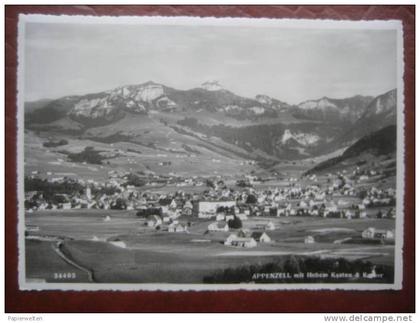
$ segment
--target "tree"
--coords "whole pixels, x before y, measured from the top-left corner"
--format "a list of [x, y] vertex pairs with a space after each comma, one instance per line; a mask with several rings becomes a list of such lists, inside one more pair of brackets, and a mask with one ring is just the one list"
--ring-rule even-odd
[[257, 199], [256, 196], [255, 196], [251, 194], [247, 196], [246, 203], [249, 204], [253, 204], [257, 203]]
[[235, 229], [239, 229], [242, 228], [242, 222], [240, 218], [239, 220], [239, 218], [235, 216], [234, 218], [228, 221], [228, 224], [229, 228]]
[[127, 206], [126, 205], [125, 201], [123, 199], [119, 198], [114, 202], [116, 203], [112, 204], [111, 205], [111, 209], [116, 210], [125, 210]]
[[357, 194], [360, 199], [364, 199], [368, 196], [368, 192], [365, 190], [360, 190], [362, 191], [358, 192], [358, 194]]
[[146, 183], [145, 181], [135, 174], [130, 173], [127, 177], [127, 180], [126, 185], [132, 185], [136, 187], [140, 187], [145, 185]]
[[206, 186], [209, 187], [210, 187], [214, 189], [215, 187], [215, 186], [214, 182], [209, 179], [207, 179], [206, 182]]

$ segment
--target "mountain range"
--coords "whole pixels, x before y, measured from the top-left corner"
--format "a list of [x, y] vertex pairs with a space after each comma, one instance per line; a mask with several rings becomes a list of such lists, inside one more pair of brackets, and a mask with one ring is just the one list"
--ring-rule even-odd
[[54, 100], [46, 100], [25, 103], [25, 128], [37, 131], [47, 136], [69, 136], [101, 142], [112, 142], [123, 141], [152, 144], [158, 149], [167, 142], [162, 133], [167, 137], [176, 133], [184, 138], [200, 140], [200, 145], [210, 146], [214, 149], [223, 149], [230, 154], [236, 154], [258, 160], [297, 160], [325, 154], [350, 145], [362, 137], [387, 126], [396, 124], [396, 90], [392, 90], [377, 97], [362, 96], [358, 95], [349, 98], [335, 99], [324, 97], [317, 100], [309, 100], [296, 105], [292, 105], [266, 95], [258, 95], [254, 98], [248, 98], [237, 95], [225, 89], [216, 81], [204, 82], [200, 87], [187, 90], [179, 90], [153, 82], [119, 87], [108, 91], [77, 96], [68, 96]]

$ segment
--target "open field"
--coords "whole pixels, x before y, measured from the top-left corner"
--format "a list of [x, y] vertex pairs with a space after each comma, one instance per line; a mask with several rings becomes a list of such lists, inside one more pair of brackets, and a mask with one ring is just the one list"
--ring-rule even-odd
[[[256, 248], [248, 249], [236, 248], [223, 245], [223, 241], [231, 233], [227, 232], [206, 233], [210, 220], [193, 219], [188, 233], [171, 233], [146, 227], [143, 219], [136, 217], [134, 212], [91, 210], [77, 210], [36, 212], [26, 215], [26, 225], [40, 228], [34, 235], [59, 237], [63, 240], [62, 252], [76, 263], [92, 271], [96, 282], [158, 282], [201, 283], [203, 277], [226, 268], [235, 268], [239, 266], [258, 265], [283, 261], [285, 257], [290, 255], [313, 256], [324, 258], [338, 258], [343, 257], [349, 260], [362, 259], [372, 261], [376, 264], [393, 265], [394, 245], [371, 244], [357, 243], [333, 243], [337, 240], [352, 237], [360, 237], [361, 232], [370, 226], [380, 229], [395, 229], [395, 220], [370, 218], [349, 220], [343, 219], [295, 217], [251, 218], [243, 222], [244, 229], [255, 230], [257, 225], [272, 221], [276, 230], [267, 231], [273, 242], [264, 244], [260, 243]], [[51, 242], [26, 240], [27, 277], [49, 280], [53, 272], [74, 271], [81, 280], [84, 275], [58, 257]], [[309, 234], [315, 238], [316, 243], [306, 245], [303, 241]], [[124, 242], [124, 247], [118, 247], [105, 240], [110, 239]], [[103, 221], [106, 215], [110, 215], [111, 221]]]
[[[42, 241], [26, 239], [25, 246], [26, 250], [25, 251], [26, 261], [25, 265], [26, 269], [27, 277], [33, 280], [52, 282], [88, 282], [88, 275], [83, 271], [69, 264], [60, 257], [55, 250], [55, 242], [51, 241]], [[68, 274], [72, 274], [71, 277], [64, 277]]]
[[[64, 176], [76, 178], [92, 179], [102, 181], [108, 177], [108, 170], [121, 170], [133, 172], [155, 172], [162, 175], [172, 173], [178, 175], [203, 175], [203, 169], [207, 170], [204, 175], [219, 175], [246, 174], [256, 168], [243, 162], [247, 152], [214, 138], [205, 142], [198, 137], [180, 134], [169, 127], [163, 127], [159, 121], [151, 119], [145, 120], [137, 116], [119, 121], [125, 124], [120, 128], [125, 129], [125, 136], [131, 137], [130, 141], [123, 139], [107, 142], [107, 136], [115, 135], [115, 132], [107, 132], [107, 127], [98, 127], [86, 133], [85, 137], [66, 137], [68, 144], [53, 148], [47, 148], [42, 145], [52, 137], [50, 133], [27, 131], [25, 135], [25, 173], [30, 174], [35, 170], [43, 177], [50, 178]], [[109, 157], [103, 161], [102, 165], [97, 164], [75, 163], [69, 160], [64, 152], [79, 153], [89, 146], [94, 148]], [[138, 128], [140, 121], [143, 125], [140, 132]], [[170, 167], [161, 164], [171, 162]], [[58, 133], [56, 138], [63, 138]]]

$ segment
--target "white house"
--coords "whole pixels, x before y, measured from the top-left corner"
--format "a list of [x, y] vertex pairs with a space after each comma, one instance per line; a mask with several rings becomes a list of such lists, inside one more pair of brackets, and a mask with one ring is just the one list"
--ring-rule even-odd
[[227, 245], [237, 247], [248, 248], [252, 248], [257, 246], [257, 242], [252, 238], [246, 238], [238, 237], [235, 235], [230, 235], [225, 241], [225, 245]]
[[376, 229], [372, 227], [369, 227], [369, 228], [363, 231], [362, 234], [362, 238], [365, 239], [382, 239], [391, 240], [395, 239], [395, 236], [393, 231], [389, 230], [384, 230]]
[[184, 232], [186, 231], [186, 227], [185, 227], [178, 223], [171, 223], [168, 227], [168, 232]]
[[239, 237], [238, 236], [238, 235], [234, 233], [231, 234], [225, 239], [224, 244], [227, 245], [231, 245], [231, 242]]
[[358, 207], [359, 211], [360, 209], [361, 211], [366, 209], [366, 206], [363, 204], [359, 204]]
[[229, 228], [227, 223], [223, 221], [224, 222], [214, 222], [208, 225], [208, 230], [212, 232], [225, 232], [229, 231]]
[[306, 238], [305, 236], [304, 243], [307, 244], [311, 244], [315, 243], [315, 240], [313, 236], [307, 236]]
[[252, 238], [256, 241], [262, 243], [267, 243], [271, 242], [271, 238], [264, 232], [253, 232], [251, 235]]
[[308, 206], [308, 204], [304, 201], [302, 201], [304, 200], [300, 201], [298, 207], [303, 208], [307, 208]]
[[375, 228], [371, 227], [369, 227], [369, 228], [363, 231], [362, 234], [362, 238], [367, 239], [373, 239], [374, 237], [375, 232]]
[[346, 207], [349, 206], [350, 202], [342, 199], [339, 199], [337, 203], [338, 205], [338, 206], [342, 207]]

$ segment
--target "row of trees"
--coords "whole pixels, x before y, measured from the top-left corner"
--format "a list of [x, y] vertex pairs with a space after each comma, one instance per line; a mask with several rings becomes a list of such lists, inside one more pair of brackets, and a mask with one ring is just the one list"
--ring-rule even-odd
[[48, 199], [53, 200], [56, 195], [61, 194], [75, 195], [76, 194], [82, 194], [84, 190], [84, 186], [75, 181], [69, 179], [62, 182], [50, 182], [46, 179], [37, 178], [25, 177], [24, 182], [24, 187], [26, 192], [31, 191], [36, 191], [43, 195], [44, 199]]

